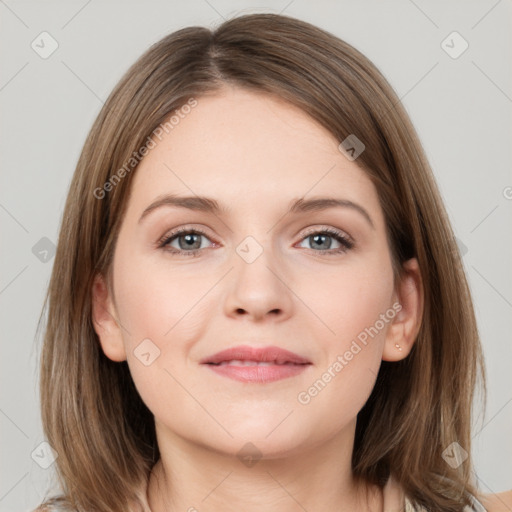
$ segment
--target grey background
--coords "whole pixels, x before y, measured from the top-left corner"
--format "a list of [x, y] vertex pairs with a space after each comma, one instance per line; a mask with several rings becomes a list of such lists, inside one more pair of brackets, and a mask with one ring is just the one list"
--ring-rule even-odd
[[[512, 330], [512, 218], [511, 131], [512, 121], [511, 38], [512, 4], [511, 0], [453, 1], [292, 1], [260, 2], [225, 0], [197, 0], [186, 2], [73, 0], [44, 2], [0, 0], [0, 49], [1, 156], [0, 221], [2, 236], [0, 271], [0, 311], [3, 339], [1, 347], [0, 429], [1, 433], [0, 511], [33, 510], [51, 481], [53, 465], [44, 470], [30, 457], [43, 440], [39, 414], [36, 327], [53, 262], [52, 252], [41, 252], [55, 243], [69, 183], [86, 135], [105, 98], [128, 66], [151, 44], [172, 31], [190, 25], [211, 25], [225, 17], [244, 12], [280, 12], [311, 22], [334, 33], [365, 53], [380, 69], [397, 92], [415, 124], [433, 168], [464, 255], [464, 263], [474, 297], [489, 378], [488, 412], [485, 418], [477, 411], [474, 434], [474, 453], [478, 483], [484, 492], [499, 492], [512, 488]], [[49, 32], [60, 46], [50, 57], [43, 59], [30, 46], [43, 30]], [[456, 59], [448, 55], [440, 44], [455, 30], [469, 43], [469, 48]]]

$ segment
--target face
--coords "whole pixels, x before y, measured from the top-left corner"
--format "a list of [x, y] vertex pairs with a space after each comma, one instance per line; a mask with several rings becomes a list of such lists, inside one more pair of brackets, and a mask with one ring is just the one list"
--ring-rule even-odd
[[[106, 301], [112, 323], [96, 308], [96, 327], [105, 355], [116, 361], [126, 360], [140, 395], [155, 417], [158, 432], [231, 454], [250, 441], [269, 458], [313, 446], [336, 435], [352, 422], [369, 397], [382, 359], [404, 358], [410, 347], [401, 339], [404, 350], [391, 356], [403, 316], [394, 280], [383, 214], [375, 187], [363, 171], [338, 150], [339, 141], [302, 111], [273, 97], [228, 87], [215, 95], [197, 98], [197, 105], [146, 154], [133, 177], [132, 190], [117, 242], [113, 264], [113, 292]], [[201, 363], [218, 352], [238, 346], [257, 348], [278, 347], [298, 355], [309, 364], [243, 366], [239, 363], [219, 366]], [[171, 195], [175, 198], [191, 197], [180, 205], [164, 200]], [[321, 199], [340, 200], [339, 204], [312, 201]]]

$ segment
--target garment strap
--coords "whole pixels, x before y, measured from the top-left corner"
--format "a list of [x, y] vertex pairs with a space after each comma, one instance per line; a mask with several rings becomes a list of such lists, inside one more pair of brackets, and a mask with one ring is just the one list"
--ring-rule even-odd
[[[472, 507], [466, 506], [464, 508], [464, 512], [487, 512], [487, 511], [480, 501], [473, 496], [472, 497]], [[425, 507], [421, 506], [416, 506], [416, 508], [406, 496], [405, 498], [405, 512], [429, 512]]]

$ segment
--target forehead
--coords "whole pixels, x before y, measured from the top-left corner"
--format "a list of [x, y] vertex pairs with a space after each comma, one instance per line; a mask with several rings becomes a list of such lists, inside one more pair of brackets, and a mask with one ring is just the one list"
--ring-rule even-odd
[[262, 209], [289, 202], [293, 199], [310, 195], [334, 196], [363, 203], [369, 209], [378, 209], [378, 197], [373, 185], [363, 170], [353, 161], [348, 160], [338, 149], [339, 141], [327, 130], [300, 109], [274, 96], [226, 86], [220, 93], [196, 98], [197, 104], [194, 108], [183, 110], [180, 116], [176, 116], [172, 128], [163, 133], [160, 140], [154, 138], [156, 146], [148, 152], [139, 165], [133, 178], [129, 209], [140, 211], [158, 196], [168, 193], [214, 197], [222, 204]]

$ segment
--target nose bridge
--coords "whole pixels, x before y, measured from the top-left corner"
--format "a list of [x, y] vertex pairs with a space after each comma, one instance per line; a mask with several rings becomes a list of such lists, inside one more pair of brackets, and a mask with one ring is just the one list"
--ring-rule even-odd
[[247, 235], [236, 247], [233, 255], [234, 273], [234, 284], [230, 289], [226, 304], [228, 314], [244, 311], [245, 313], [255, 317], [260, 317], [270, 312], [279, 313], [285, 316], [291, 313], [292, 303], [289, 290], [282, 282], [283, 269], [279, 265], [280, 258], [274, 257], [275, 253], [273, 248], [272, 237], [263, 232], [259, 241], [254, 235]]
[[237, 280], [240, 284], [251, 284], [251, 287], [256, 291], [260, 288], [268, 293], [277, 285], [275, 273], [270, 270], [276, 268], [277, 264], [272, 245], [271, 237], [267, 236], [264, 240], [261, 236], [258, 240], [254, 235], [248, 235], [235, 248], [236, 256], [234, 263], [236, 268]]
[[271, 266], [276, 263], [273, 262], [274, 250], [274, 237], [275, 231], [269, 223], [271, 218], [265, 216], [259, 208], [257, 202], [252, 202], [253, 207], [247, 210], [237, 218], [235, 223], [232, 228], [235, 239], [241, 237], [240, 241], [234, 245], [234, 249], [238, 258], [235, 261], [239, 259], [246, 265], [252, 265], [258, 261], [258, 267], [267, 265]]

